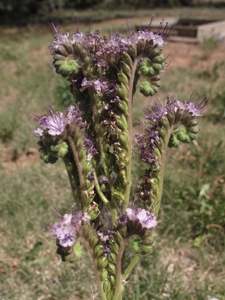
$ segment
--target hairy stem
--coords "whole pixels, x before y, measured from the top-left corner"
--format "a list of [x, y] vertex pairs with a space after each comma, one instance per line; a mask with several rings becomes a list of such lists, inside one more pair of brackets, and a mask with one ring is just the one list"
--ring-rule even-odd
[[127, 278], [130, 274], [139, 261], [140, 257], [140, 253], [137, 253], [133, 258], [129, 265], [128, 266], [123, 274], [123, 280], [126, 280]]
[[71, 172], [68, 170], [67, 165], [67, 160], [66, 162], [65, 158], [63, 158], [64, 163], [66, 167], [67, 172], [69, 179], [72, 192], [74, 200], [75, 203], [76, 201], [76, 199], [74, 191], [75, 191], [75, 186], [72, 176]]
[[136, 58], [133, 64], [131, 75], [129, 82], [128, 93], [128, 123], [129, 141], [128, 152], [129, 162], [127, 168], [127, 177], [128, 183], [126, 187], [125, 194], [125, 200], [123, 204], [123, 210], [125, 211], [129, 203], [130, 197], [130, 193], [132, 182], [132, 173], [131, 175], [132, 167], [132, 158], [133, 138], [133, 128], [132, 119], [133, 93], [135, 77], [136, 70], [138, 62], [138, 58], [137, 60]]
[[153, 205], [153, 212], [156, 216], [158, 214], [160, 207], [162, 196], [163, 190], [164, 174], [166, 159], [166, 151], [167, 149], [170, 136], [173, 130], [172, 126], [171, 128], [169, 128], [167, 133], [164, 139], [163, 140], [164, 144], [161, 150], [162, 155], [160, 164], [161, 162], [160, 170], [158, 175], [159, 179], [159, 193], [157, 201], [158, 202]]
[[117, 256], [116, 267], [116, 282], [115, 293], [113, 299], [114, 300], [122, 300], [122, 295], [123, 289], [122, 284], [123, 286], [122, 279], [123, 279], [122, 276], [121, 272], [122, 256], [125, 248], [126, 242], [125, 238], [122, 242], [121, 242], [119, 251]]
[[79, 160], [78, 153], [76, 150], [74, 142], [72, 138], [70, 137], [72, 136], [68, 136], [68, 140], [73, 154], [74, 160], [76, 164], [78, 173], [79, 181], [79, 186], [81, 190], [84, 184], [84, 181], [82, 173], [82, 165], [81, 165]]

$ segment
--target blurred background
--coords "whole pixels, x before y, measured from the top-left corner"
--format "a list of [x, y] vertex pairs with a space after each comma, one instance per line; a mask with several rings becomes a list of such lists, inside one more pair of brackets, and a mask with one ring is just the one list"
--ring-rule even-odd
[[[110, 31], [127, 33], [127, 20], [132, 30], [148, 25], [153, 15], [155, 24], [159, 24], [162, 19], [175, 27], [164, 48], [164, 55], [167, 59], [167, 68], [163, 74], [161, 91], [152, 98], [146, 98], [138, 92], [135, 94], [133, 123], [136, 132], [141, 131], [139, 120], [143, 119], [143, 108], [149, 106], [153, 100], [165, 100], [166, 91], [172, 98], [176, 94], [180, 101], [186, 101], [194, 91], [197, 96], [204, 95], [210, 100], [200, 119], [200, 134], [195, 142], [168, 151], [165, 176], [164, 193], [159, 219], [157, 245], [148, 256], [144, 257], [129, 280], [124, 296], [126, 300], [173, 299], [196, 300], [225, 299], [225, 152], [225, 42], [223, 32], [223, 21], [225, 14], [225, 1], [171, 0], [101, 0], [41, 0], [14, 0], [0, 1], [0, 180], [0, 300], [80, 300], [99, 299], [95, 283], [94, 273], [88, 256], [84, 252], [84, 257], [73, 262], [62, 263], [56, 253], [55, 241], [41, 223], [51, 224], [58, 218], [51, 209], [52, 205], [63, 214], [70, 212], [73, 203], [67, 174], [62, 163], [58, 162], [54, 165], [46, 165], [39, 158], [38, 146], [32, 132], [36, 125], [32, 114], [41, 114], [46, 112], [46, 103], [50, 103], [55, 109], [63, 110], [72, 98], [67, 81], [55, 73], [48, 47], [55, 37], [50, 23], [54, 23], [61, 33], [75, 32], [78, 21], [80, 31], [99, 30], [105, 35]], [[202, 23], [212, 25], [200, 41], [198, 37]], [[138, 174], [139, 166], [134, 163], [134, 174]], [[129, 260], [131, 251], [128, 247], [125, 257]], [[195, 35], [189, 35], [190, 28], [194, 29]]]

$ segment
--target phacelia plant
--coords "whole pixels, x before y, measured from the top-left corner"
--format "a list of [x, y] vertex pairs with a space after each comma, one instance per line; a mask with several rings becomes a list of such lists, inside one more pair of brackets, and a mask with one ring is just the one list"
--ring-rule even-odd
[[[199, 130], [197, 119], [206, 103], [206, 99], [202, 97], [193, 102], [193, 97], [187, 102], [182, 102], [175, 96], [172, 100], [167, 96], [164, 101], [154, 103], [145, 110], [145, 122], [142, 133], [138, 133], [133, 138], [132, 125], [132, 115], [133, 97], [139, 81], [140, 92], [146, 97], [153, 96], [160, 89], [160, 74], [165, 68], [165, 59], [162, 53], [165, 39], [169, 32], [167, 26], [154, 33], [149, 29], [133, 32], [129, 31], [128, 35], [116, 34], [105, 36], [96, 31], [85, 33], [77, 31], [70, 37], [68, 33], [61, 35], [54, 26], [55, 40], [49, 45], [55, 71], [70, 82], [70, 90], [74, 97], [72, 105], [68, 107], [65, 113], [55, 111], [52, 107], [48, 107], [49, 113], [35, 118], [41, 125], [34, 131], [40, 147], [41, 159], [46, 163], [54, 163], [59, 159], [63, 160], [68, 174], [75, 206], [75, 212], [63, 215], [55, 210], [60, 219], [51, 226], [46, 225], [56, 239], [59, 254], [65, 259], [73, 248], [76, 253], [78, 240], [87, 245], [93, 259], [96, 270], [101, 298], [105, 300], [117, 300], [122, 299], [125, 284], [130, 274], [142, 255], [149, 252], [155, 243], [155, 230], [162, 194], [166, 147], [177, 147], [182, 143], [188, 143], [195, 139]], [[122, 269], [122, 256], [127, 242], [131, 237], [135, 238], [133, 258], [126, 267]], [[137, 153], [144, 170], [137, 182], [132, 182], [132, 160], [133, 152]], [[135, 185], [135, 194], [131, 196], [131, 184]]]

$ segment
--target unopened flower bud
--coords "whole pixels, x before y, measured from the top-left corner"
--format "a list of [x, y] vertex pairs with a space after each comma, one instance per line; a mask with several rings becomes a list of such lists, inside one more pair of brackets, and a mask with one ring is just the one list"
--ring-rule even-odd
[[109, 290], [107, 293], [107, 300], [112, 300], [114, 296], [114, 294], [112, 290]]
[[121, 84], [117, 89], [117, 95], [124, 100], [127, 100], [128, 103], [127, 96], [128, 91], [126, 87], [122, 82]]
[[117, 255], [115, 253], [111, 252], [108, 254], [108, 256], [109, 262], [113, 262], [116, 263]]
[[135, 253], [139, 253], [140, 251], [140, 240], [135, 240], [132, 245]]
[[86, 158], [87, 154], [86, 153], [86, 149], [80, 149], [78, 153], [79, 158], [80, 160], [84, 160]]
[[121, 72], [122, 73], [118, 73], [118, 78], [119, 82], [124, 84], [126, 87], [129, 83], [127, 76], [123, 73]]
[[155, 93], [155, 91], [154, 91], [152, 86], [150, 82], [146, 81], [145, 81], [141, 83], [140, 87], [140, 91], [143, 95], [147, 97], [148, 96], [153, 96]]
[[98, 236], [94, 235], [91, 235], [89, 238], [89, 243], [92, 248], [94, 248], [99, 241], [99, 240]]
[[161, 82], [159, 81], [152, 81], [152, 77], [151, 79], [151, 83], [154, 89], [154, 86], [158, 88], [161, 87]]
[[73, 48], [71, 42], [67, 41], [66, 40], [63, 44], [64, 47], [68, 52], [70, 54], [73, 52]]
[[154, 57], [160, 55], [162, 51], [158, 46], [154, 46], [153, 50], [152, 48], [151, 51], [149, 55], [149, 58], [153, 59]]
[[60, 54], [55, 54], [53, 57], [54, 61], [54, 65], [56, 61], [63, 61], [67, 59], [66, 57]]
[[170, 124], [167, 118], [168, 117], [162, 117], [160, 120], [160, 125], [164, 127], [166, 127], [164, 128], [168, 130], [170, 126]]
[[140, 65], [140, 69], [141, 73], [145, 76], [152, 76], [156, 73], [155, 72], [154, 68], [153, 68], [150, 60], [144, 60]]
[[114, 263], [110, 262], [108, 265], [108, 267], [107, 267], [109, 272], [112, 274], [116, 274], [116, 265]]
[[119, 133], [118, 137], [120, 142], [123, 147], [124, 147], [127, 151], [129, 143], [128, 136], [122, 132], [120, 133]]
[[57, 68], [56, 66], [56, 72], [64, 76], [65, 77], [75, 75], [77, 74], [79, 70], [79, 66], [75, 60], [66, 60]]
[[195, 126], [189, 127], [188, 130], [189, 131], [192, 133], [193, 133], [197, 134], [199, 131], [199, 126], [197, 125]]
[[131, 72], [131, 69], [129, 65], [123, 61], [121, 61], [120, 64], [122, 70], [125, 74], [129, 76]]
[[110, 278], [109, 278], [112, 285], [114, 286], [116, 281], [115, 276], [114, 275], [110, 275]]
[[157, 74], [163, 69], [164, 65], [165, 64], [154, 63], [152, 66], [156, 72]]
[[197, 136], [197, 135], [198, 134], [189, 132], [188, 135], [191, 140], [195, 140]]
[[149, 253], [154, 247], [156, 244], [156, 242], [152, 242], [154, 243], [148, 245], [144, 244], [141, 245], [141, 251], [145, 253]]
[[175, 118], [175, 112], [171, 110], [171, 111], [168, 112], [167, 117], [170, 123], [170, 125], [174, 124]]
[[127, 52], [128, 52], [128, 54], [132, 57], [130, 58], [135, 59], [137, 55], [137, 53], [136, 46], [132, 45], [130, 45]]
[[103, 283], [103, 288], [104, 292], [106, 292], [110, 290], [111, 288], [111, 284], [109, 280], [107, 278]]
[[133, 63], [133, 61], [130, 55], [126, 52], [125, 51], [122, 55], [122, 59], [128, 66], [132, 67]]
[[169, 140], [168, 145], [171, 149], [172, 147], [176, 148], [180, 145], [180, 141], [178, 140], [176, 135], [173, 133], [172, 133]]
[[128, 106], [126, 102], [121, 100], [122, 101], [119, 101], [118, 105], [120, 109], [121, 109], [124, 114], [127, 114], [128, 112]]
[[97, 257], [97, 258], [103, 255], [104, 251], [104, 247], [101, 245], [97, 245], [94, 247], [94, 251], [93, 249], [95, 257]]
[[198, 125], [198, 120], [195, 118], [191, 118], [191, 119], [187, 121], [186, 125], [189, 127], [195, 126]]
[[164, 56], [161, 54], [156, 56], [155, 56], [152, 61], [155, 63], [163, 63], [165, 60]]
[[102, 269], [100, 272], [100, 277], [101, 281], [102, 281], [106, 280], [108, 276], [108, 272], [107, 269]]
[[116, 117], [116, 122], [119, 128], [123, 130], [126, 130], [128, 127], [127, 121], [125, 117], [123, 115], [119, 117], [117, 119]]
[[55, 152], [53, 151], [57, 152], [57, 156], [60, 157], [64, 157], [68, 152], [68, 145], [67, 143], [63, 141], [63, 142], [55, 146], [51, 146], [51, 151], [52, 151]]
[[64, 56], [68, 56], [69, 54], [65, 47], [62, 45], [58, 45], [56, 49], [55, 47], [55, 53], [56, 53], [60, 54]]
[[142, 39], [140, 39], [137, 44], [137, 55], [140, 55], [144, 53], [145, 48], [146, 44], [146, 40]]
[[111, 242], [110, 242], [109, 246], [112, 251], [113, 252], [117, 254], [119, 250], [119, 244], [114, 241], [113, 241]]
[[108, 263], [108, 261], [106, 257], [102, 256], [100, 256], [97, 260], [98, 267], [101, 269], [103, 269], [107, 267]]

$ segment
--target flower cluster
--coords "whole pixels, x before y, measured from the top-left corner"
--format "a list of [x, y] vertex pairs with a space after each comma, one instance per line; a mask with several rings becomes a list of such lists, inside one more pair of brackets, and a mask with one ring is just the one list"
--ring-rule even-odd
[[[198, 98], [196, 102], [190, 102], [192, 101], [183, 102], [179, 101], [175, 96], [172, 101], [168, 96], [166, 104], [155, 102], [151, 109], [145, 109], [145, 116], [146, 120], [150, 122], [151, 125], [145, 126], [145, 134], [136, 134], [135, 136], [136, 148], [138, 149], [140, 160], [148, 164], [156, 165], [156, 168], [158, 164], [158, 160], [154, 153], [154, 151], [159, 144], [162, 134], [160, 131], [164, 125], [164, 123], [168, 122], [167, 127], [172, 126], [177, 123], [182, 123], [184, 127], [188, 122], [190, 126], [192, 120], [196, 117], [201, 116], [201, 111], [205, 106], [207, 102], [205, 97]], [[194, 131], [191, 133], [195, 133]], [[196, 123], [193, 124], [196, 125]]]
[[70, 53], [70, 46], [77, 44], [81, 44], [91, 55], [93, 63], [105, 70], [109, 63], [116, 63], [120, 57], [122, 53], [126, 52], [131, 45], [137, 45], [141, 41], [152, 41], [153, 45], [151, 46], [158, 45], [159, 47], [163, 47], [164, 41], [164, 36], [166, 35], [166, 31], [156, 34], [149, 30], [140, 30], [136, 32], [130, 32], [129, 36], [117, 34], [111, 35], [107, 38], [106, 36], [102, 36], [97, 32], [90, 32], [86, 34], [78, 32], [74, 33], [71, 39], [69, 39], [69, 33], [60, 34], [57, 29], [53, 26], [55, 31], [56, 39], [51, 44], [50, 48], [50, 52], [53, 56], [58, 54], [62, 50], [60, 45], [67, 45], [66, 49], [63, 50], [65, 55]]
[[190, 113], [192, 117], [193, 115], [194, 117], [198, 116], [201, 116], [201, 111], [205, 106], [207, 102], [207, 98], [203, 97], [198, 98], [194, 103], [192, 97], [186, 102], [183, 102], [179, 101], [177, 97], [175, 95], [174, 99], [169, 99], [171, 98], [167, 97], [167, 101], [164, 105], [164, 103], [155, 102], [152, 108], [150, 109], [146, 109], [145, 112], [145, 116], [146, 120], [148, 120], [153, 124], [157, 124], [162, 117], [167, 116], [170, 112], [174, 112], [176, 113], [180, 111], [182, 111], [186, 114]]

